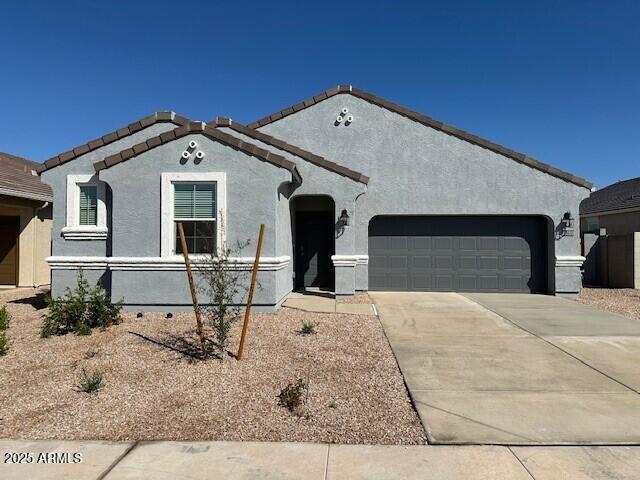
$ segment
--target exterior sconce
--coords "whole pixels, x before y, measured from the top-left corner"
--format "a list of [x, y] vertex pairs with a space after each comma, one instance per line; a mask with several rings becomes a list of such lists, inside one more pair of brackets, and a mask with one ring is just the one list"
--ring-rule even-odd
[[574, 219], [572, 216], [571, 212], [567, 211], [563, 216], [562, 222], [563, 226], [563, 232], [564, 236], [573, 236], [574, 234]]
[[343, 209], [339, 218], [339, 223], [343, 226], [348, 226], [349, 224], [349, 216], [346, 209]]

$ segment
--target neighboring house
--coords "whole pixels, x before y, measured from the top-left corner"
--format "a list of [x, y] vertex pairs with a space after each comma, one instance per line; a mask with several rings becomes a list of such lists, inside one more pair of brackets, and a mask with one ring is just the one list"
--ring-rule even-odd
[[23, 158], [0, 152], [0, 287], [13, 286], [29, 287], [50, 284], [49, 268], [45, 260], [51, 253], [52, 195], [50, 187], [44, 184], [34, 171], [42, 165]]
[[[267, 228], [259, 269], [260, 288], [255, 297], [257, 308], [270, 309], [278, 306], [293, 288], [327, 288], [342, 296], [370, 290], [471, 291], [577, 294], [581, 286], [579, 238], [573, 234], [573, 217], [592, 186], [588, 181], [350, 86], [338, 86], [246, 127], [223, 117], [207, 123], [193, 122], [172, 112], [159, 112], [44, 162], [40, 175], [54, 190], [53, 295], [72, 283], [81, 266], [94, 281], [100, 279], [114, 298], [123, 298], [129, 309], [165, 310], [189, 306], [190, 298], [176, 234], [176, 221], [185, 223], [189, 248], [195, 257], [211, 248], [256, 238], [260, 222]], [[256, 247], [250, 244], [234, 260], [234, 268], [250, 268]]]
[[640, 177], [614, 183], [594, 192], [580, 204], [580, 229], [583, 241], [583, 251], [587, 259], [584, 266], [584, 284], [591, 285], [622, 288], [621, 287], [640, 289]]
[[598, 233], [602, 228], [606, 229], [607, 234], [618, 235], [640, 232], [640, 177], [618, 182], [591, 193], [589, 197], [582, 201], [580, 205], [580, 232]]

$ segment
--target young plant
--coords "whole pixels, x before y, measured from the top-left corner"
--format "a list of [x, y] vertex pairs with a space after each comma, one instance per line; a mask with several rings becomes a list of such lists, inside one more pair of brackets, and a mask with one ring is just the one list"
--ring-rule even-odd
[[313, 322], [307, 321], [302, 321], [302, 326], [300, 332], [303, 335], [310, 335], [315, 334], [317, 333], [316, 328], [317, 324]]
[[233, 324], [241, 318], [243, 309], [239, 304], [248, 288], [247, 284], [248, 270], [240, 269], [236, 263], [231, 260], [233, 256], [237, 256], [251, 243], [248, 241], [240, 242], [232, 249], [224, 245], [217, 251], [212, 251], [205, 260], [196, 264], [201, 278], [201, 291], [207, 298], [207, 302], [202, 308], [202, 314], [213, 333], [214, 339], [214, 346], [222, 360], [224, 359], [229, 343], [229, 335]]
[[290, 383], [283, 389], [281, 391], [278, 397], [279, 399], [279, 405], [283, 406], [291, 412], [295, 412], [304, 402], [305, 395], [308, 391], [308, 383], [302, 379], [298, 379], [295, 383]]
[[7, 309], [6, 306], [2, 306], [1, 308], [0, 306], [0, 331], [4, 331], [8, 329], [11, 319], [11, 315]]
[[103, 373], [101, 370], [97, 369], [90, 373], [88, 373], [83, 367], [80, 381], [78, 387], [80, 391], [91, 394], [96, 393], [103, 387]]
[[70, 332], [74, 332], [79, 335], [90, 335], [92, 328], [99, 327], [104, 329], [121, 321], [120, 313], [122, 309], [122, 301], [112, 304], [105, 291], [99, 284], [92, 288], [84, 276], [83, 269], [79, 269], [77, 279], [77, 286], [72, 290], [68, 287], [62, 297], [48, 299], [49, 312], [44, 315], [41, 330], [41, 337], [45, 338], [55, 335], [64, 335]]

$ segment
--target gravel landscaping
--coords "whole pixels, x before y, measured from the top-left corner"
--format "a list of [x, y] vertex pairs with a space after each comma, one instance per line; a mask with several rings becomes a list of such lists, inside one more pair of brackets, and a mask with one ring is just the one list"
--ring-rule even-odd
[[578, 298], [579, 302], [601, 309], [620, 314], [635, 319], [640, 320], [640, 290], [630, 289], [585, 288], [583, 288]]
[[[145, 314], [142, 319], [126, 312], [122, 324], [85, 336], [69, 335], [42, 339], [38, 336], [45, 302], [32, 290], [0, 291], [0, 305], [6, 304], [14, 318], [9, 329], [10, 351], [0, 362], [0, 437], [35, 439], [176, 440], [244, 440], [384, 444], [425, 444], [426, 440], [422, 426], [412, 406], [395, 360], [377, 317], [355, 315], [310, 313], [284, 308], [274, 314], [259, 313], [252, 315], [244, 359], [239, 362], [234, 359], [198, 361], [187, 354], [195, 343], [193, 314], [181, 313], [167, 320], [163, 314]], [[285, 386], [299, 378], [309, 381], [309, 393], [301, 415], [293, 414], [278, 404], [278, 395]], [[104, 386], [95, 394], [81, 393], [77, 387], [83, 368], [89, 371], [100, 368], [104, 373]], [[317, 333], [305, 336], [299, 333], [303, 320], [315, 322]], [[233, 328], [232, 349], [237, 348], [240, 324]]]

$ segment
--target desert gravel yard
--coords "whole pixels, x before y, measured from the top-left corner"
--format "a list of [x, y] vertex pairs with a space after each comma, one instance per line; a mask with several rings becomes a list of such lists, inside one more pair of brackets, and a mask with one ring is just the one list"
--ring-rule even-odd
[[616, 313], [635, 319], [640, 320], [640, 290], [630, 289], [587, 288], [585, 286], [578, 297], [578, 301], [596, 308]]
[[[123, 323], [103, 331], [95, 330], [91, 336], [68, 335], [43, 339], [38, 335], [45, 302], [31, 290], [0, 291], [0, 305], [6, 304], [13, 317], [9, 332], [10, 352], [0, 359], [0, 437], [35, 439], [76, 439], [145, 440], [150, 439], [295, 441], [382, 444], [422, 444], [426, 442], [423, 428], [412, 406], [392, 352], [377, 317], [339, 314], [317, 314], [284, 308], [275, 314], [253, 314], [244, 358], [240, 363], [234, 359], [199, 361], [176, 350], [187, 350], [189, 342], [195, 342], [193, 314], [180, 313], [168, 320], [163, 314], [145, 314], [142, 319], [125, 312]], [[283, 387], [299, 378], [308, 379], [309, 391], [303, 415], [294, 415], [278, 404], [277, 396]], [[97, 394], [80, 393], [76, 388], [83, 368], [103, 370], [105, 385]], [[304, 336], [299, 333], [302, 320], [316, 322], [317, 334]], [[237, 347], [240, 325], [236, 323], [232, 338], [232, 350]]]

